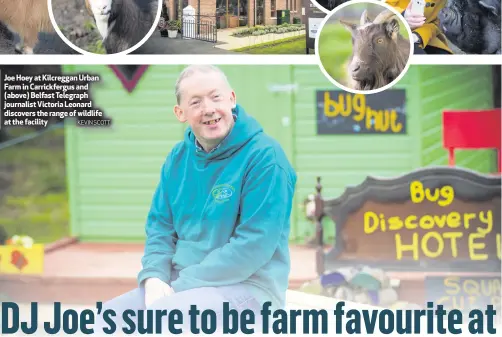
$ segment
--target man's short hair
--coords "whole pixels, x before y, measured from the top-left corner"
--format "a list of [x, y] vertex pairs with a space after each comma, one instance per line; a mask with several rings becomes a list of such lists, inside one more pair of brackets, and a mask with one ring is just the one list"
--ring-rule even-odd
[[201, 72], [206, 73], [215, 72], [219, 74], [224, 80], [230, 89], [230, 85], [228, 79], [224, 73], [221, 69], [215, 66], [211, 65], [191, 65], [183, 69], [176, 82], [175, 87], [175, 92], [177, 104], [180, 104], [181, 98], [181, 92], [180, 90], [181, 82], [185, 79], [197, 72]]

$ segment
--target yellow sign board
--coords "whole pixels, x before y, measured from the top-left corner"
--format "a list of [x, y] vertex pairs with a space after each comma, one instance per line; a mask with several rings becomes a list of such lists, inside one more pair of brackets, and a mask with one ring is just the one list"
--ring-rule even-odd
[[34, 244], [32, 247], [28, 248], [16, 245], [8, 245], [0, 246], [0, 274], [23, 274], [27, 275], [42, 274], [44, 267], [44, 244]]

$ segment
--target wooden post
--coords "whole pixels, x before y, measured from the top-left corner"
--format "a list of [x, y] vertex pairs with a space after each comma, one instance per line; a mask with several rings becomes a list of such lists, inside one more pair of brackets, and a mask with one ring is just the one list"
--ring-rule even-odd
[[321, 182], [321, 177], [317, 177], [316, 193], [314, 201], [315, 203], [315, 211], [314, 213], [316, 229], [316, 240], [317, 244], [316, 253], [316, 269], [319, 276], [323, 274], [325, 269], [324, 265], [323, 232], [322, 220], [324, 216], [324, 203], [321, 194], [322, 187]]

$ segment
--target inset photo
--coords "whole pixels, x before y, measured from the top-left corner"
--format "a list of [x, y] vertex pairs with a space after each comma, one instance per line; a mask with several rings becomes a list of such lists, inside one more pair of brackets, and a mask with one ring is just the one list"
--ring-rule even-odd
[[[502, 40], [501, 31], [501, 0], [379, 0], [395, 8], [409, 25], [413, 33], [412, 38], [414, 45], [413, 53], [419, 55], [435, 55], [439, 54], [452, 55], [473, 54], [486, 55], [501, 54], [501, 44]], [[341, 5], [352, 0], [311, 0], [317, 7], [327, 13], [337, 8]]]
[[501, 54], [501, 0], [384, 0], [401, 14], [408, 23], [413, 32], [414, 48], [414, 54], [444, 54], [448, 55], [455, 54]]
[[54, 30], [48, 9], [47, 0], [0, 0], [0, 54], [43, 54], [52, 53], [56, 51], [60, 53], [72, 53], [72, 51], [59, 37]]
[[311, 0], [316, 6], [322, 10], [327, 13], [330, 12], [340, 5], [347, 2], [352, 1], [350, 0]]
[[137, 49], [146, 42], [157, 26], [162, 7], [162, 0], [47, 0], [53, 23], [58, 34], [67, 44], [80, 53], [103, 54], [127, 54]]
[[342, 89], [354, 93], [370, 94], [382, 91], [396, 84], [406, 73], [413, 50], [413, 44], [410, 38], [412, 30], [395, 9], [381, 1], [373, 0], [355, 0], [340, 5], [327, 15], [320, 27], [320, 31], [315, 42], [315, 52], [321, 70], [330, 81]]

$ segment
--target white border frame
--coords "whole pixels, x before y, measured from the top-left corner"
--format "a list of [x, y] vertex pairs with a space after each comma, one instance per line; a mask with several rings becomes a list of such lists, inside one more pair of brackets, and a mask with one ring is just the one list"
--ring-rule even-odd
[[[390, 89], [402, 79], [408, 71], [411, 64], [413, 53], [414, 55], [414, 46], [412, 36], [412, 32], [410, 27], [399, 12], [387, 4], [382, 1], [376, 0], [351, 0], [336, 7], [333, 11], [329, 12], [320, 24], [320, 28], [315, 40], [315, 54], [319, 68], [327, 79], [336, 86], [345, 91], [355, 94], [361, 94], [365, 95], [378, 93]], [[352, 89], [341, 84], [331, 77], [322, 64], [319, 52], [319, 40], [324, 26], [333, 15], [346, 7], [356, 4], [366, 4], [368, 3], [381, 6], [391, 11], [396, 14], [402, 25], [404, 25], [408, 33], [410, 46], [408, 59], [406, 65], [403, 70], [395, 80], [388, 84], [377, 89], [369, 90], [358, 90]], [[314, 3], [315, 0], [310, 0]]]
[[[310, 2], [316, 6], [316, 7], [327, 15], [331, 14], [330, 13], [330, 11], [322, 6], [315, 0], [310, 0]], [[334, 12], [338, 7], [338, 6], [333, 9]]]
[[[116, 56], [112, 58], [110, 56], [115, 54], [89, 54], [93, 56], [91, 57], [84, 55], [38, 54], [0, 54], [1, 59], [0, 63], [6, 65], [57, 64], [83, 65], [92, 64], [97, 65], [120, 64], [159, 65], [211, 64], [218, 65], [224, 64], [233, 65], [259, 65], [263, 64], [272, 65], [318, 65], [317, 61], [313, 54], [305, 55], [261, 54], [238, 54], [234, 55], [230, 54], [155, 54], [148, 55], [138, 54], [129, 54], [125, 56]], [[502, 65], [502, 55], [413, 55], [411, 65]]]
[[[111, 64], [115, 65], [128, 64], [151, 65], [186, 65], [190, 64], [239, 65], [260, 65], [264, 64], [271, 65], [318, 65], [316, 58], [311, 54], [292, 55], [276, 54], [215, 54], [126, 54], [103, 54], [93, 54], [88, 52], [84, 54], [4, 54], [0, 55], [1, 63], [5, 65], [17, 65], [21, 64], [28, 65], [38, 64], [57, 65], [106, 65]], [[456, 54], [452, 55], [412, 55], [411, 65], [502, 65], [502, 55]], [[323, 12], [330, 13], [314, 0], [308, 0]], [[109, 55], [117, 55], [112, 57]]]
[[[56, 21], [54, 17], [52, 6], [52, 0], [47, 0], [49, 15], [52, 24], [54, 29], [61, 39], [70, 47], [74, 50], [86, 56], [90, 56], [94, 57], [96, 55], [103, 56], [102, 54], [98, 54], [92, 53], [81, 48], [73, 44], [60, 30]], [[159, 20], [161, 15], [162, 7], [163, 0], [155, 0], [158, 1], [158, 5], [156, 17], [152, 26], [147, 34], [135, 45], [128, 49], [124, 51], [112, 54], [104, 54], [105, 57], [112, 55], [126, 55], [129, 53], [134, 51], [140, 47], [152, 36], [158, 25]], [[36, 56], [40, 56], [42, 54], [35, 54]]]

